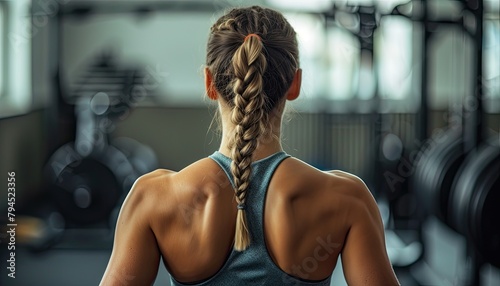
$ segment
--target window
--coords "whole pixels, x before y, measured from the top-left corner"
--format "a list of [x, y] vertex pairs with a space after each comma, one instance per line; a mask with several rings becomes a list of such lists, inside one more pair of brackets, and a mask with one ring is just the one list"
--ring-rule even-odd
[[2, 93], [0, 97], [0, 118], [5, 117], [19, 115], [28, 112], [31, 106], [31, 40], [34, 34], [29, 32], [32, 30], [30, 11], [31, 0], [18, 0], [14, 1], [6, 1], [0, 2], [0, 15], [1, 51], [0, 55], [1, 63], [1, 78], [0, 90]]
[[350, 99], [357, 91], [358, 82], [356, 74], [358, 73], [359, 67], [359, 58], [360, 48], [358, 39], [355, 36], [343, 29], [332, 27], [328, 32], [327, 36], [328, 40], [328, 52], [330, 65], [328, 71], [328, 98], [335, 100], [343, 100]]
[[324, 86], [326, 65], [325, 56], [325, 43], [323, 18], [317, 15], [302, 13], [285, 13], [284, 15], [296, 31], [299, 50], [300, 64], [303, 71], [302, 86], [301, 91], [302, 95], [296, 105], [303, 105], [306, 101], [310, 101], [311, 98], [315, 98], [322, 97], [325, 92]]
[[389, 17], [382, 18], [376, 41], [377, 45], [376, 50], [377, 65], [379, 80], [379, 87], [380, 97], [384, 99], [394, 99], [399, 100], [409, 97], [411, 91], [412, 67], [413, 66], [412, 59], [412, 32], [413, 26], [410, 20], [405, 19], [401, 17]]
[[475, 59], [474, 50], [474, 44], [472, 38], [467, 36], [463, 30], [458, 27], [448, 26], [440, 26], [435, 31], [429, 43], [428, 58], [428, 77], [429, 106], [433, 109], [459, 109], [464, 98], [473, 94], [473, 83], [474, 63]]
[[495, 7], [493, 2], [490, 3], [486, 2], [485, 5], [484, 29], [483, 54], [483, 78], [482, 80], [484, 96], [489, 102], [484, 105], [487, 112], [498, 113], [500, 112], [500, 68], [498, 63], [500, 62], [500, 18], [498, 15], [499, 10], [498, 1]]

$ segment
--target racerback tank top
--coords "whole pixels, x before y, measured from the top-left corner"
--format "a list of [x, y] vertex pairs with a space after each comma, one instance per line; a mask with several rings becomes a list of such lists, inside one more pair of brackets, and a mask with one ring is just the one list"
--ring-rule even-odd
[[[330, 285], [331, 275], [325, 279], [320, 281], [306, 281], [292, 276], [283, 271], [274, 263], [267, 250], [264, 238], [263, 221], [263, 214], [266, 195], [269, 184], [274, 172], [280, 163], [290, 156], [283, 152], [278, 152], [270, 156], [252, 163], [252, 171], [249, 188], [246, 195], [246, 199], [245, 208], [249, 230], [251, 238], [251, 245], [244, 251], [240, 252], [233, 249], [230, 253], [226, 261], [219, 271], [210, 278], [199, 283], [187, 284], [179, 283], [171, 276], [171, 284], [180, 286], [185, 285], [214, 285], [219, 286], [268, 285], [275, 286], [280, 285], [313, 286], [325, 286]], [[209, 157], [215, 161], [221, 167], [228, 177], [232, 185], [234, 186], [231, 170], [231, 159], [217, 151]]]

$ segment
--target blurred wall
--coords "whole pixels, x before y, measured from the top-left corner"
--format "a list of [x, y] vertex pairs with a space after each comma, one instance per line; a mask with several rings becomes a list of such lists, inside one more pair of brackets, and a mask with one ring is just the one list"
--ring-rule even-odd
[[[16, 206], [21, 207], [28, 199], [40, 194], [40, 187], [42, 184], [42, 169], [47, 157], [47, 134], [44, 122], [45, 111], [42, 110], [29, 113], [25, 115], [7, 118], [0, 120], [0, 173], [2, 178], [1, 185], [6, 184], [7, 172], [16, 172]], [[0, 210], [5, 210], [7, 206], [7, 196], [0, 196]]]
[[153, 148], [158, 156], [160, 167], [178, 171], [197, 160], [207, 156], [217, 150], [220, 142], [219, 138], [214, 132], [208, 130], [212, 119], [212, 112], [207, 108], [187, 108], [146, 107], [133, 109], [128, 117], [124, 120], [116, 123], [116, 129], [111, 136], [116, 137], [130, 137], [139, 141]]

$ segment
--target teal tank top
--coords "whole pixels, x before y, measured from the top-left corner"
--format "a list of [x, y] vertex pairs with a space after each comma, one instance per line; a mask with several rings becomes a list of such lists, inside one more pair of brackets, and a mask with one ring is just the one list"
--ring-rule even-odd
[[[275, 170], [282, 161], [290, 156], [282, 151], [265, 158], [252, 163], [252, 173], [249, 188], [247, 194], [245, 208], [251, 240], [251, 244], [245, 251], [239, 252], [233, 249], [224, 264], [218, 272], [210, 278], [201, 282], [192, 284], [184, 284], [177, 281], [171, 276], [171, 284], [180, 286], [185, 285], [211, 285], [220, 286], [269, 285], [273, 286], [282, 285], [289, 285], [304, 286], [308, 285], [323, 286], [330, 285], [331, 275], [326, 279], [319, 281], [307, 281], [291, 276], [280, 269], [274, 262], [270, 256], [265, 244], [263, 226], [263, 212], [267, 189], [270, 181]], [[219, 164], [229, 178], [230, 182], [234, 185], [230, 168], [232, 160], [221, 153], [217, 151], [209, 157]]]

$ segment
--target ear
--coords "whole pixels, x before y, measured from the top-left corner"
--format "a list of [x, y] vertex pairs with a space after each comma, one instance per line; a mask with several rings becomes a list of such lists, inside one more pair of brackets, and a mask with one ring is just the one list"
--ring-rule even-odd
[[212, 75], [208, 67], [205, 67], [204, 74], [205, 72], [205, 87], [207, 95], [211, 100], [217, 100], [218, 96], [217, 92], [215, 88]]
[[302, 77], [302, 70], [298, 68], [295, 74], [291, 85], [288, 91], [287, 90], [287, 94], [286, 98], [291, 101], [297, 99], [300, 93]]

